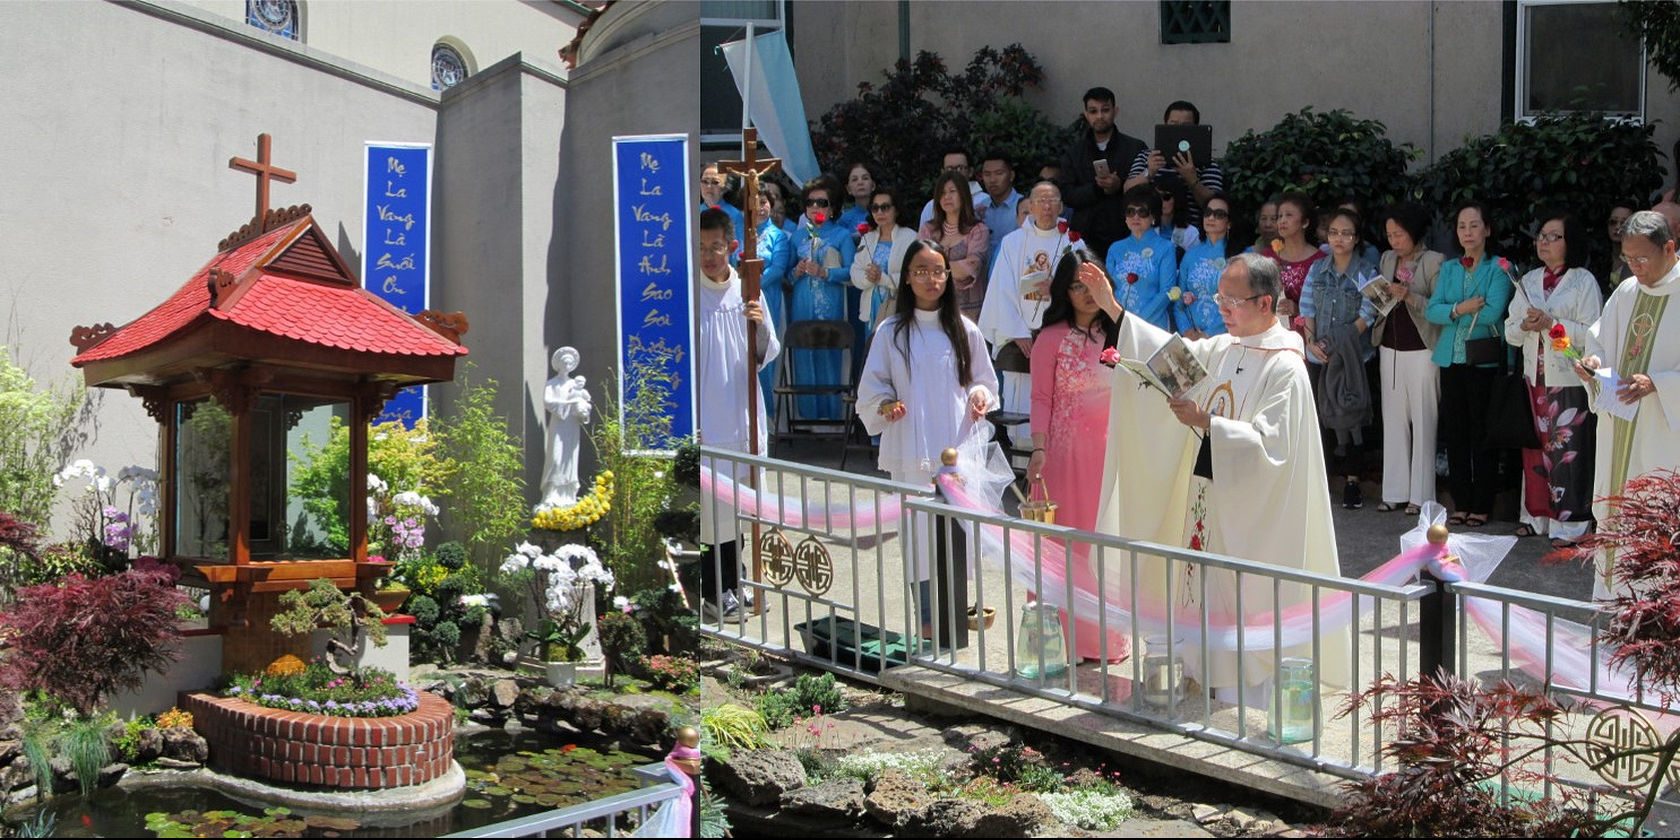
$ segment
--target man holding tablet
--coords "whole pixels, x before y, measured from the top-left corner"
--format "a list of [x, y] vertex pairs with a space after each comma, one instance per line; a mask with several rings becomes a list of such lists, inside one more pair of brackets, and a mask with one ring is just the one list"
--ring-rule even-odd
[[[1126, 189], [1142, 184], [1180, 179], [1184, 181], [1195, 200], [1189, 205], [1190, 225], [1199, 225], [1203, 206], [1215, 194], [1223, 191], [1223, 177], [1220, 168], [1211, 158], [1211, 129], [1200, 126], [1199, 110], [1192, 103], [1180, 100], [1168, 105], [1163, 116], [1163, 124], [1156, 129], [1156, 148], [1140, 152], [1134, 159], [1124, 185]], [[1166, 151], [1172, 154], [1170, 168]]]

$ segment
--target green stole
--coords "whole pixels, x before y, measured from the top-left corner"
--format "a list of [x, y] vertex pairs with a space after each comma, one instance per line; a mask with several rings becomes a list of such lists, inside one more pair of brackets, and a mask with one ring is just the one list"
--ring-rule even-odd
[[[1624, 381], [1633, 375], [1647, 373], [1656, 331], [1671, 296], [1637, 293], [1632, 316], [1629, 320], [1623, 339], [1623, 353], [1617, 368], [1618, 377]], [[1620, 494], [1625, 486], [1637, 423], [1640, 415], [1636, 414], [1633, 420], [1609, 417], [1613, 432], [1610, 472], [1609, 494], [1614, 497]], [[1607, 588], [1611, 587], [1614, 557], [1607, 553], [1604, 564], [1604, 581]], [[1608, 515], [1614, 515], [1614, 502]]]

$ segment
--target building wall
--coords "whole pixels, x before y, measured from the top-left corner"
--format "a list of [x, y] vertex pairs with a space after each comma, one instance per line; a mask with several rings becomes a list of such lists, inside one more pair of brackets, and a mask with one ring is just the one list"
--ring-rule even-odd
[[[559, 68], [558, 49], [572, 38], [582, 17], [560, 5], [544, 0], [334, 0], [299, 0], [304, 26], [302, 41], [307, 45], [404, 80], [430, 88], [431, 80], [430, 56], [433, 45], [445, 37], [464, 49], [472, 69], [483, 70], [514, 54], [522, 53], [528, 62]], [[245, 0], [180, 0], [184, 4], [246, 26]]]
[[[365, 140], [430, 141], [434, 137], [436, 97], [430, 90], [392, 80], [354, 79], [316, 54], [293, 48], [256, 50], [192, 9], [184, 16], [156, 13], [155, 8], [101, 3], [0, 3], [0, 73], [13, 82], [0, 102], [0, 189], [0, 311], [6, 314], [3, 339], [40, 382], [81, 376], [69, 367], [71, 327], [102, 322], [127, 323], [162, 301], [216, 253], [217, 242], [253, 215], [254, 177], [228, 169], [230, 157], [254, 157], [259, 132], [272, 134], [274, 163], [298, 172], [298, 183], [273, 185], [272, 205], [311, 204], [316, 218], [353, 267], [360, 263], [362, 188], [361, 146]], [[127, 464], [155, 465], [157, 428], [133, 396], [104, 390], [94, 395], [97, 409], [74, 456], [89, 458], [113, 471]]]
[[[980, 46], [1020, 43], [1043, 64], [1047, 82], [1024, 98], [1057, 123], [1078, 116], [1082, 91], [1101, 84], [1116, 91], [1120, 130], [1149, 141], [1166, 103], [1180, 98], [1194, 102], [1215, 131], [1216, 149], [1251, 129], [1267, 130], [1285, 114], [1310, 104], [1319, 111], [1346, 107], [1358, 116], [1383, 121], [1393, 141], [1411, 143], [1421, 151], [1420, 165], [1459, 146], [1466, 135], [1493, 132], [1502, 122], [1502, 83], [1505, 64], [1502, 4], [1494, 2], [1418, 2], [1387, 0], [1337, 4], [1248, 0], [1231, 4], [1231, 43], [1161, 45], [1159, 4], [1148, 2], [1082, 2], [1025, 3], [960, 1], [910, 4], [911, 51], [932, 50], [958, 71]], [[898, 57], [898, 4], [813, 0], [790, 5], [795, 58], [808, 116], [815, 119], [839, 101], [854, 96], [858, 82], [877, 82]], [[1680, 103], [1653, 69], [1648, 85], [1647, 119], [1660, 120], [1656, 140], [1666, 153], [1680, 133]], [[1343, 36], [1327, 39], [1316, 34], [1332, 27]]]
[[[579, 373], [586, 375], [596, 403], [600, 405], [618, 365], [613, 227], [611, 209], [612, 138], [619, 135], [693, 133], [699, 124], [699, 84], [696, 70], [700, 30], [697, 4], [681, 2], [646, 2], [614, 4], [591, 29], [583, 44], [579, 63], [570, 76], [558, 180], [555, 185], [556, 227], [554, 245], [547, 257], [550, 292], [544, 310], [545, 346], [575, 345], [583, 355]], [[580, 472], [586, 483], [594, 471], [592, 450], [585, 446]], [[690, 165], [694, 181], [698, 181], [698, 141], [691, 144]]]

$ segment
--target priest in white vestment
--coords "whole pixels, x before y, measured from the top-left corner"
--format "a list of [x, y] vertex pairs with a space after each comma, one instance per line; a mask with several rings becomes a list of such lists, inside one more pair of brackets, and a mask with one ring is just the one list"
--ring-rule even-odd
[[[1220, 277], [1217, 301], [1230, 333], [1185, 343], [1209, 375], [1180, 399], [1169, 400], [1157, 390], [1140, 388], [1140, 378], [1124, 366], [1115, 367], [1103, 488], [1096, 529], [1123, 537], [1189, 548], [1331, 577], [1341, 576], [1315, 404], [1305, 365], [1303, 341], [1274, 314], [1282, 292], [1278, 265], [1267, 258], [1245, 253], [1232, 259]], [[1175, 617], [1198, 616], [1204, 591], [1210, 629], [1237, 621], [1237, 590], [1235, 573], [1154, 557], [1140, 557], [1137, 597], [1139, 610], [1160, 614], [1170, 596]], [[1279, 657], [1273, 650], [1272, 611], [1311, 603], [1312, 586], [1284, 581], [1274, 606], [1273, 579], [1257, 574], [1242, 576], [1243, 623], [1265, 628], [1245, 636], [1241, 680], [1249, 706], [1268, 706], [1272, 691], [1257, 691], [1271, 679]], [[1083, 279], [1119, 327], [1118, 353], [1125, 359], [1147, 360], [1173, 335], [1121, 309], [1105, 276]], [[1186, 674], [1233, 700], [1240, 681], [1236, 651], [1212, 649], [1204, 664], [1198, 641], [1186, 638], [1174, 652], [1183, 656]], [[1346, 686], [1351, 632], [1344, 620], [1338, 628], [1323, 631], [1316, 659], [1310, 643], [1285, 648], [1280, 656], [1313, 658], [1320, 683]], [[1106, 574], [1109, 602], [1129, 603], [1130, 571], [1123, 562]], [[1081, 270], [1101, 275], [1094, 264]], [[1321, 600], [1335, 593], [1320, 588]]]
[[[1054, 267], [1069, 243], [1067, 223], [1059, 218], [1063, 206], [1059, 189], [1052, 181], [1042, 181], [1031, 189], [1028, 200], [1029, 214], [1027, 221], [1003, 237], [993, 261], [986, 294], [977, 323], [982, 335], [991, 346], [994, 361], [1017, 353], [1030, 360], [1032, 337], [1041, 326], [1044, 313], [1049, 305], [1049, 289]], [[1030, 414], [1031, 382], [1029, 373], [1001, 369], [1001, 405], [1006, 411]], [[1030, 447], [1030, 428], [1023, 424], [1011, 428], [1011, 437], [1017, 445]]]
[[[1605, 397], [1638, 408], [1631, 420], [1611, 415], [1594, 403], [1600, 417], [1596, 451], [1593, 518], [1602, 523], [1616, 514], [1602, 499], [1622, 493], [1627, 480], [1661, 468], [1680, 468], [1680, 303], [1674, 313], [1665, 311], [1680, 294], [1680, 262], [1676, 255], [1676, 238], [1661, 214], [1645, 210], [1630, 216], [1623, 229], [1623, 256], [1633, 275], [1612, 292], [1597, 322], [1590, 326], [1576, 374], [1591, 382], [1590, 370], [1607, 367], [1615, 372], [1619, 386], [1616, 393]], [[1613, 578], [1614, 557], [1596, 557], [1594, 599], [1609, 599], [1619, 590]]]
[[[702, 212], [699, 235], [700, 267], [696, 286], [697, 320], [695, 360], [699, 442], [703, 445], [746, 453], [752, 452], [748, 410], [748, 381], [775, 358], [781, 349], [761, 293], [755, 301], [744, 302], [739, 274], [726, 260], [738, 248], [729, 218], [716, 208]], [[701, 494], [700, 542], [713, 547], [702, 559], [702, 594], [708, 619], [739, 620], [747, 600], [738, 589], [738, 521], [735, 506], [721, 499], [714, 505], [710, 494]], [[757, 393], [758, 424], [756, 453], [768, 455], [763, 391]], [[743, 493], [752, 470], [738, 464], [732, 475]], [[758, 322], [756, 349], [748, 354], [747, 321]], [[723, 472], [727, 465], [702, 461], [707, 465]]]

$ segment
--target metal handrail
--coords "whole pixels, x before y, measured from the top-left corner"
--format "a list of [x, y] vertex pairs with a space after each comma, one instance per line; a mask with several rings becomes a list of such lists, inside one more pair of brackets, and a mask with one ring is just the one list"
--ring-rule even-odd
[[[616, 821], [609, 818], [631, 810], [639, 810], [644, 824], [649, 809], [683, 795], [683, 787], [673, 782], [664, 782], [633, 791], [606, 797], [577, 805], [500, 822], [442, 836], [448, 838], [473, 838], [545, 836], [547, 832], [568, 828], [576, 830], [589, 821], [607, 818], [606, 837], [616, 837]], [[646, 785], [654, 776], [669, 778], [662, 763], [635, 768], [632, 772]]]

